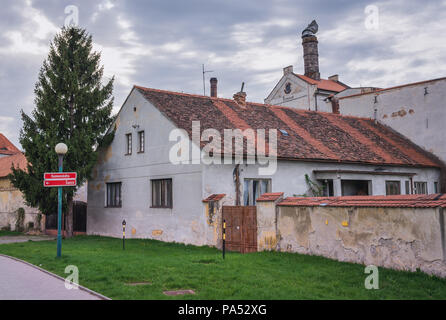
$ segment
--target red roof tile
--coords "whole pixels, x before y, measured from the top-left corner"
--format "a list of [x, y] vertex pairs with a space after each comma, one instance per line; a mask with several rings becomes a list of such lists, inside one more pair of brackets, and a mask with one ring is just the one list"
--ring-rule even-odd
[[347, 86], [343, 85], [338, 82], [332, 80], [322, 79], [318, 81], [308, 77], [304, 75], [296, 74], [295, 73], [296, 76], [305, 81], [311, 84], [316, 84], [318, 89], [330, 91], [339, 92], [344, 90], [348, 88]]
[[265, 193], [260, 196], [256, 201], [258, 202], [275, 201], [282, 197], [284, 193], [283, 192], [279, 192], [277, 193]]
[[23, 153], [19, 152], [20, 153], [16, 153], [13, 155], [0, 157], [0, 177], [4, 177], [11, 173], [11, 168], [13, 164], [16, 168], [18, 167], [23, 170], [26, 170], [27, 166], [27, 161]]
[[[273, 129], [282, 129], [287, 131], [288, 135], [283, 135], [278, 130], [277, 139], [277, 151], [279, 159], [358, 163], [388, 165], [427, 167], [441, 167], [442, 165], [433, 155], [422, 149], [403, 136], [389, 128], [370, 119], [338, 115], [322, 112], [309, 111], [300, 109], [247, 102], [245, 106], [241, 107], [233, 100], [166, 91], [134, 86], [142, 95], [179, 128], [186, 130], [191, 138], [192, 134], [192, 121], [200, 121], [200, 134], [206, 129], [215, 129], [219, 131], [223, 141], [224, 129], [265, 129], [265, 147], [269, 144], [268, 130]], [[202, 142], [202, 147], [207, 143]]]
[[227, 195], [225, 194], [213, 194], [207, 197], [207, 198], [202, 200], [202, 202], [205, 202], [218, 201], [222, 199]]
[[4, 135], [0, 133], [0, 154], [11, 155], [20, 152], [20, 150], [13, 145]]
[[353, 196], [331, 197], [290, 197], [286, 198], [277, 205], [281, 206], [317, 206], [340, 207], [397, 207], [418, 208], [441, 207], [446, 207], [446, 194], [433, 194], [429, 195], [405, 195], [383, 196]]

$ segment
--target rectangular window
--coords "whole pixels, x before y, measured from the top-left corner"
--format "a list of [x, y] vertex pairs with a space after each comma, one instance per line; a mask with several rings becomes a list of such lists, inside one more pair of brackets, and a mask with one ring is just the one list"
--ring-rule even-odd
[[152, 192], [152, 208], [172, 208], [172, 179], [158, 179], [156, 180], [151, 180]]
[[400, 181], [386, 181], [386, 195], [400, 195], [401, 193], [401, 186]]
[[428, 193], [427, 186], [427, 182], [414, 182], [414, 194], [426, 194]]
[[139, 131], [138, 134], [138, 151], [139, 153], [143, 153], [144, 151], [145, 136], [145, 132], [143, 131]]
[[271, 192], [271, 179], [245, 179], [244, 182], [244, 204], [245, 206], [254, 205], [256, 204], [256, 199], [260, 197], [260, 195], [264, 194], [265, 193]]
[[405, 193], [407, 194], [411, 194], [410, 187], [410, 181], [405, 181]]
[[438, 182], [434, 182], [434, 193], [439, 193], [439, 191]]
[[128, 134], [126, 134], [126, 155], [131, 155], [132, 153], [132, 134], [130, 133]]
[[117, 182], [119, 183], [108, 183], [106, 184], [107, 188], [107, 199], [106, 206], [109, 207], [121, 207], [122, 203], [121, 192], [121, 182]]

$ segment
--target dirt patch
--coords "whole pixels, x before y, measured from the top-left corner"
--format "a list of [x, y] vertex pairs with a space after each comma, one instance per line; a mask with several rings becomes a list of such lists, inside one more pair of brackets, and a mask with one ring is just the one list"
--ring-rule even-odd
[[168, 296], [174, 296], [188, 294], [195, 294], [195, 291], [189, 289], [187, 290], [178, 290], [168, 291], [164, 291], [163, 293]]

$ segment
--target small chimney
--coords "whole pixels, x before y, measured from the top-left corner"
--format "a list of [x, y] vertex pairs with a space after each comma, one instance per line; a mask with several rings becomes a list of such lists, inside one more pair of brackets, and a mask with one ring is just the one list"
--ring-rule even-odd
[[293, 66], [291, 65], [289, 66], [288, 66], [284, 68], [283, 69], [283, 74], [286, 75], [292, 73], [293, 73]]
[[210, 79], [210, 96], [213, 97], [217, 97], [217, 85], [218, 81], [216, 77]]
[[238, 105], [242, 107], [245, 107], [246, 105], [246, 92], [243, 91], [244, 85], [244, 81], [242, 84], [241, 90], [233, 95], [233, 98]]
[[302, 33], [302, 40], [303, 52], [305, 75], [308, 77], [318, 81], [320, 80], [319, 64], [318, 55], [318, 41], [316, 35], [318, 30], [318, 26], [315, 20], [313, 20]]
[[332, 113], [336, 114], [340, 114], [340, 111], [339, 100], [336, 96], [332, 95], [331, 95], [329, 99], [330, 99], [332, 106]]
[[337, 82], [339, 81], [339, 77], [336, 73], [336, 75], [331, 75], [333, 76], [328, 77], [328, 81], [329, 80]]

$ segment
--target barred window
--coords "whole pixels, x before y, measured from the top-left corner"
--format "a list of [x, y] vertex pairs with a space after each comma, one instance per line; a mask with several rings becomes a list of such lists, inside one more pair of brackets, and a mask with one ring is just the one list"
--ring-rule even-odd
[[414, 193], [417, 194], [428, 194], [427, 186], [427, 182], [414, 182]]
[[130, 133], [128, 134], [126, 134], [126, 155], [131, 155], [132, 153], [132, 134]]
[[121, 207], [122, 203], [121, 192], [121, 182], [116, 182], [118, 183], [107, 183], [107, 197], [106, 206], [109, 207]]
[[139, 131], [138, 134], [138, 144], [139, 146], [138, 151], [139, 153], [143, 153], [144, 152], [145, 136], [145, 132], [143, 131]]
[[172, 208], [172, 179], [158, 179], [156, 180], [151, 180], [152, 192], [152, 208]]

